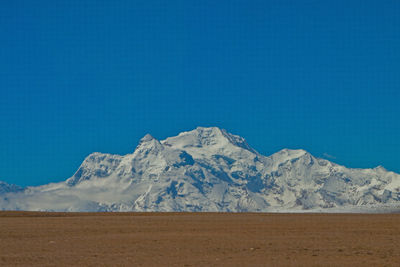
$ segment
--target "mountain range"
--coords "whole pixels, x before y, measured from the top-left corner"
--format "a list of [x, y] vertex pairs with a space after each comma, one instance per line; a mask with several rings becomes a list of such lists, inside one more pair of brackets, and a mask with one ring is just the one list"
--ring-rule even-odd
[[0, 181], [0, 210], [80, 211], [159, 211], [270, 212], [400, 212], [400, 175], [389, 171], [380, 166], [372, 169], [353, 169], [342, 166], [325, 159], [315, 157], [304, 150], [284, 149], [269, 156], [263, 156], [251, 147], [243, 138], [216, 127], [199, 127], [191, 131], [183, 132], [176, 136], [160, 141], [148, 134], [142, 138], [133, 153], [122, 156], [102, 153], [92, 153], [86, 158], [73, 176], [62, 182], [23, 188]]

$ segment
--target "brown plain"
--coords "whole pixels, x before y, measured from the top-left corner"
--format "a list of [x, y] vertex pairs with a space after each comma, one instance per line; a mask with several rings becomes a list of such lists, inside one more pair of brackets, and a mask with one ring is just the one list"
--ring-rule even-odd
[[400, 266], [400, 214], [276, 214], [254, 213], [52, 213], [30, 212], [0, 212], [0, 266], [145, 266], [333, 266]]

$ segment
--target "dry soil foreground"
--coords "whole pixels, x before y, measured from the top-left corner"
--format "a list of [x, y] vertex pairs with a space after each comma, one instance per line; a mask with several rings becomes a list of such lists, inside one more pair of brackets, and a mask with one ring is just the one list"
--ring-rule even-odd
[[23, 212], [0, 212], [0, 265], [58, 266], [62, 265], [97, 266], [211, 266], [219, 265], [237, 266], [400, 266], [400, 214], [309, 214], [199, 213], [45, 213]]

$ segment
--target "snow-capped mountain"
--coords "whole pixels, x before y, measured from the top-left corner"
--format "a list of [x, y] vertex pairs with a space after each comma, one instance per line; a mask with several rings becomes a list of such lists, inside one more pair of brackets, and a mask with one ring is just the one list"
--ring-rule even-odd
[[386, 170], [382, 167], [371, 169], [350, 169], [320, 158], [315, 157], [303, 150], [284, 149], [268, 157], [260, 154], [249, 146], [243, 138], [216, 127], [207, 128], [199, 127], [194, 130], [181, 133], [177, 136], [160, 141], [148, 134], [141, 139], [134, 152], [124, 156], [99, 153], [93, 153], [86, 158], [73, 176], [64, 182], [12, 190], [9, 185], [3, 186], [0, 182], [0, 209], [7, 210], [95, 211], [282, 211], [368, 211], [400, 211], [400, 175]]

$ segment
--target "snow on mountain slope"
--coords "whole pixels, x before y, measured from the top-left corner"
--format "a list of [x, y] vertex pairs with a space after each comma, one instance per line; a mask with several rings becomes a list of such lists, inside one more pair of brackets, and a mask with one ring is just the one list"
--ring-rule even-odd
[[0, 181], [0, 194], [3, 194], [13, 192], [18, 192], [23, 190], [23, 188], [16, 185], [10, 184]]
[[250, 147], [243, 138], [229, 133], [216, 127], [205, 128], [199, 127], [194, 130], [181, 133], [177, 136], [160, 141], [148, 134], [142, 138], [133, 153], [123, 156], [99, 153], [93, 153], [86, 158], [73, 176], [64, 182], [17, 190], [0, 190], [0, 209], [9, 210], [103, 211], [295, 211], [299, 212], [316, 210], [326, 212], [332, 211], [381, 211], [385, 210], [396, 211], [400, 210], [400, 175], [388, 171], [381, 167], [373, 169], [349, 169], [324, 159], [316, 158], [304, 150], [296, 150], [284, 149], [268, 157], [263, 156]]

